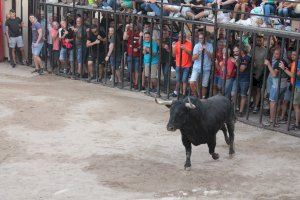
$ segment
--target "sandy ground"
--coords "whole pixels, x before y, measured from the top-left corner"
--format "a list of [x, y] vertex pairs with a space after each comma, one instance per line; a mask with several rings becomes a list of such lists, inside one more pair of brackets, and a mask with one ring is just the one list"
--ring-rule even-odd
[[220, 158], [217, 162], [211, 158], [206, 145], [193, 148], [191, 171], [183, 171], [185, 151], [178, 131], [174, 133], [165, 131], [169, 113], [167, 108], [155, 104], [153, 99], [141, 93], [125, 91], [63, 78], [51, 75], [37, 76], [30, 73], [32, 69], [21, 66], [14, 69], [5, 64], [0, 64], [0, 200], [19, 200], [54, 199], [60, 200], [127, 199], [256, 199], [300, 199], [300, 139], [295, 137], [260, 129], [239, 123], [236, 124], [236, 156], [231, 159], [228, 155], [228, 148], [221, 133], [218, 134], [216, 152], [220, 154]]

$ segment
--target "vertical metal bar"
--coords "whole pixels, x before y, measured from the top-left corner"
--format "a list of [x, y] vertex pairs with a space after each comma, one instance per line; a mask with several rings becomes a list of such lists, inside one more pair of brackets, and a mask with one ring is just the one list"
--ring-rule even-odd
[[[105, 49], [105, 53], [109, 52], [108, 51], [108, 30], [109, 26], [108, 15], [109, 17], [108, 13], [105, 13], [106, 19], [106, 28], [105, 26], [106, 32], [106, 40]], [[104, 83], [107, 84], [107, 74], [108, 62], [105, 61], [104, 74]]]
[[113, 40], [114, 44], [114, 50], [113, 54], [114, 58], [113, 75], [112, 73], [113, 79], [112, 77], [113, 83], [113, 87], [115, 87], [115, 81], [116, 71], [116, 67], [117, 61], [116, 63], [117, 55], [116, 47], [117, 45], [116, 46], [117, 38], [117, 20], [116, 5], [118, 3], [114, 3], [114, 14], [113, 12], [114, 18], [114, 42]]
[[[175, 67], [179, 67], [179, 77], [180, 75], [179, 79], [182, 79], [183, 71], [183, 69], [181, 65], [182, 65], [182, 51], [181, 46], [183, 43], [183, 38], [185, 37], [183, 37], [185, 33], [184, 28], [184, 22], [181, 22], [180, 26], [181, 25], [180, 29], [181, 31], [181, 39], [179, 47], [180, 49], [180, 56], [179, 65], [181, 66], [177, 66]], [[177, 98], [179, 101], [180, 94], [180, 90], [182, 86], [183, 88], [183, 83], [182, 81], [180, 82], [179, 80], [178, 91]], [[185, 95], [184, 93], [183, 95]]]
[[[262, 124], [263, 110], [264, 100], [264, 96], [267, 83], [267, 66], [265, 66], [263, 73], [263, 84], [261, 89], [260, 102], [259, 119], [259, 123]], [[267, 56], [269, 51], [270, 45], [271, 36], [268, 36], [268, 40], [266, 50], [266, 54]]]
[[[236, 109], [238, 102], [237, 103], [238, 97], [239, 81], [241, 61], [241, 57], [242, 43], [242, 37], [243, 33], [241, 30], [239, 33], [239, 40], [240, 38], [239, 43], [239, 61], [236, 67], [237, 67], [237, 70], [236, 83], [234, 103], [234, 113], [236, 113]], [[244, 111], [239, 111], [242, 112]]]
[[212, 67], [210, 77], [211, 78], [211, 82], [209, 92], [209, 97], [210, 97], [214, 95], [213, 91], [214, 85], [214, 80], [216, 64], [217, 58], [216, 59], [217, 51], [217, 39], [218, 39], [217, 37], [218, 29], [216, 25], [217, 24], [215, 20], [214, 31], [214, 38], [213, 51], [213, 55], [212, 62], [213, 60]]
[[151, 77], [152, 79], [151, 74], [151, 68], [153, 56], [152, 53], [153, 55], [153, 49], [152, 51], [153, 45], [153, 38], [152, 40], [153, 35], [154, 23], [153, 18], [151, 18], [151, 22], [150, 37], [150, 58], [149, 67], [148, 80], [147, 91], [148, 95], [150, 95], [150, 91]]
[[[74, 46], [73, 51], [73, 63], [70, 64], [73, 64], [72, 76], [75, 77], [75, 70], [76, 66], [75, 62], [77, 59], [77, 52], [76, 41], [73, 41]], [[76, 24], [76, 13], [77, 11], [75, 9], [75, 5], [76, 1], [74, 0], [73, 1], [73, 12], [74, 16], [73, 17], [74, 21], [73, 24], [74, 22], [73, 26], [77, 25]]]
[[256, 55], [255, 54], [256, 40], [256, 36], [257, 36], [254, 32], [253, 34], [253, 42], [252, 46], [251, 50], [252, 48], [251, 62], [250, 75], [250, 79], [249, 94], [247, 99], [247, 103], [246, 118], [248, 121], [249, 117], [249, 110], [251, 98], [251, 94], [253, 85], [253, 75], [254, 59]]
[[297, 80], [298, 79], [297, 76], [299, 62], [300, 40], [299, 38], [297, 41], [296, 49], [296, 53], [297, 57], [296, 55], [295, 68], [294, 85], [292, 85], [292, 94], [290, 102], [288, 116], [288, 120], [286, 128], [287, 132], [288, 131], [290, 130], [291, 116], [293, 104], [293, 101], [295, 93], [295, 88]]
[[171, 75], [171, 69], [172, 65], [171, 67], [172, 62], [171, 62], [173, 58], [172, 53], [173, 50], [172, 45], [172, 40], [174, 28], [172, 21], [171, 23], [171, 29], [169, 41], [170, 47], [169, 60], [169, 64], [167, 72], [168, 73], [167, 76], [168, 77], [167, 80], [167, 97], [169, 100], [170, 94], [170, 83], [171, 79], [170, 81]]
[[[87, 38], [87, 34], [85, 28], [84, 20], [84, 16], [81, 16], [82, 25], [80, 26], [82, 26], [81, 31], [81, 42], [82, 46], [81, 49], [82, 47], [81, 56], [82, 60], [80, 72], [80, 79], [82, 79], [83, 74], [83, 70], [85, 63], [86, 54], [83, 54], [88, 52], [85, 50], [89, 50], [86, 47], [86, 41], [84, 37], [85, 35]], [[78, 71], [77, 72], [78, 74]]]
[[[125, 42], [122, 38], [121, 56], [121, 86], [122, 90], [124, 87], [124, 76], [125, 56], [124, 54], [125, 50]], [[121, 14], [122, 18], [123, 18], [122, 23], [122, 27], [123, 33], [125, 32], [126, 20], [126, 15], [124, 15], [122, 16]], [[131, 81], [132, 81], [130, 78], [130, 89], [132, 88]], [[131, 76], [131, 73], [130, 74]]]
[[158, 71], [157, 86], [157, 95], [160, 96], [160, 92], [161, 88], [160, 86], [161, 78], [162, 60], [162, 50], [163, 34], [163, 0], [161, 0], [160, 15], [160, 37], [159, 52], [160, 52], [159, 55]]
[[226, 53], [224, 62], [225, 66], [223, 72], [224, 77], [222, 90], [222, 93], [225, 97], [226, 88], [224, 87], [226, 87], [227, 71], [228, 54], [229, 40], [229, 36], [230, 32], [227, 28], [226, 30]]
[[[131, 22], [133, 25], [131, 35], [130, 34], [131, 44], [130, 42], [131, 48], [130, 47], [131, 51], [131, 62], [130, 60], [131, 67], [129, 72], [130, 84], [130, 90], [132, 90], [133, 80], [133, 76], [134, 76], [133, 72], [135, 68], [134, 63], [135, 63], [134, 60], [134, 33], [135, 35], [134, 30], [134, 18], [132, 17], [133, 18]], [[128, 53], [127, 51], [127, 57], [128, 55], [129, 51]], [[128, 56], [127, 59], [128, 61]]]
[[48, 18], [47, 5], [48, 4], [44, 3], [44, 9], [45, 25], [45, 36], [44, 40], [45, 38], [44, 45], [45, 43], [44, 48], [44, 54], [45, 70], [47, 70], [48, 58]]
[[[275, 117], [273, 123], [273, 129], [275, 126], [276, 121], [277, 123], [277, 115], [278, 107], [280, 107], [279, 103], [280, 99], [279, 100], [281, 85], [281, 77], [282, 73], [283, 73], [281, 69], [279, 71], [279, 78], [278, 83], [277, 94], [275, 108]], [[282, 38], [281, 45], [281, 59], [283, 59], [284, 49], [285, 42], [285, 38]]]
[[[101, 42], [102, 42], [101, 40], [99, 44], [97, 44], [97, 56], [95, 64], [95, 68], [96, 76], [95, 74], [96, 82], [99, 82], [99, 69], [100, 63], [99, 61], [100, 57], [99, 59], [100, 53], [100, 46]], [[98, 11], [98, 23], [97, 27], [98, 31], [98, 36], [99, 34], [100, 36], [100, 14]], [[98, 38], [98, 37], [97, 35], [97, 40]]]
[[[204, 66], [203, 67], [204, 63], [204, 57], [205, 49], [203, 49], [201, 53], [201, 67], [200, 69], [201, 71], [199, 79], [199, 91], [200, 99], [202, 99], [203, 95], [207, 95], [206, 94], [202, 94], [202, 88], [203, 76], [204, 68], [203, 70]], [[203, 38], [203, 43], [202, 45], [201, 43], [202, 47], [206, 44], [206, 27], [205, 25], [203, 32], [204, 30], [203, 34], [204, 40]]]
[[[139, 63], [138, 78], [138, 89], [140, 92], [142, 88], [142, 84], [141, 84], [143, 80], [142, 75], [143, 58], [143, 34], [142, 35], [140, 41], [140, 58]], [[141, 24], [142, 28], [143, 30], [144, 23], [144, 18], [142, 15], [141, 20]], [[142, 29], [142, 34], [143, 32], [143, 31]]]

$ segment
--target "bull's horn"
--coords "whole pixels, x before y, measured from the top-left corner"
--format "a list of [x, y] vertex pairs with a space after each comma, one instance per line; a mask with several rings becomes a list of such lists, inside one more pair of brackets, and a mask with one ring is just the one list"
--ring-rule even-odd
[[188, 97], [188, 101], [190, 102], [186, 103], [185, 104], [185, 105], [187, 108], [194, 109], [197, 107], [193, 104], [192, 103], [190, 99], [190, 97]]
[[156, 98], [155, 97], [155, 101], [157, 104], [164, 105], [171, 105], [173, 101], [171, 100], [166, 101], [164, 100], [159, 100]]

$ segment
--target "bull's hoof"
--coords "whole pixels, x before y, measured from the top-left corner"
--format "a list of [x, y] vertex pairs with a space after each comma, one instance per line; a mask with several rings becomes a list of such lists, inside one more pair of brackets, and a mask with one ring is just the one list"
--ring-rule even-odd
[[226, 138], [225, 141], [227, 145], [230, 145], [230, 142], [229, 138]]
[[229, 155], [231, 155], [235, 154], [235, 150], [234, 149], [230, 149], [229, 151]]
[[184, 166], [184, 168], [186, 171], [190, 171], [191, 169], [191, 164], [190, 163], [186, 163]]
[[213, 159], [215, 160], [219, 159], [219, 154], [215, 153], [213, 153], [212, 156]]
[[187, 171], [190, 171], [191, 169], [191, 167], [185, 167], [186, 172]]

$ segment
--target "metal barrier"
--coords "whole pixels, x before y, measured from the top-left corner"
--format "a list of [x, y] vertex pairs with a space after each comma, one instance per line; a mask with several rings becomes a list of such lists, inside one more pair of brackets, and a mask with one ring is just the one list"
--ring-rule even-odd
[[[92, 19], [97, 15], [98, 26], [102, 26], [105, 30], [105, 49], [97, 49], [97, 57], [92, 74], [96, 76], [94, 83], [99, 83], [108, 86], [131, 90], [137, 87], [139, 92], [147, 85], [145, 93], [149, 95], [170, 99], [170, 91], [176, 89], [179, 93], [184, 89], [184, 84], [173, 84], [176, 82], [173, 76], [175, 69], [173, 53], [176, 49], [172, 43], [179, 40], [180, 45], [185, 45], [184, 34], [192, 44], [192, 53], [197, 40], [196, 35], [203, 34], [204, 41], [200, 45], [212, 45], [211, 65], [209, 71], [209, 81], [207, 86], [203, 85], [204, 74], [208, 72], [203, 70], [207, 53], [206, 49], [202, 49], [198, 56], [200, 60], [200, 73], [198, 84], [195, 93], [191, 94], [190, 87], [187, 93], [183, 95], [196, 95], [200, 98], [210, 97], [220, 92], [233, 100], [235, 109], [245, 108], [245, 115], [238, 117], [240, 121], [260, 127], [283, 132], [291, 135], [300, 136], [299, 131], [291, 130], [291, 124], [295, 119], [292, 105], [295, 88], [295, 84], [284, 90], [291, 90], [291, 96], [288, 100], [287, 120], [286, 125], [277, 126], [278, 112], [281, 106], [281, 86], [286, 82], [281, 83], [284, 71], [279, 69], [278, 82], [276, 89], [275, 112], [273, 107], [270, 111], [275, 113], [274, 123], [269, 126], [264, 125], [263, 121], [268, 118], [265, 103], [269, 104], [268, 95], [270, 95], [269, 72], [266, 65], [262, 70], [260, 85], [253, 87], [254, 77], [253, 72], [257, 69], [255, 52], [257, 48], [264, 48], [256, 45], [257, 39], [261, 40], [263, 33], [263, 39], [267, 41], [264, 51], [267, 60], [272, 60], [270, 53], [276, 46], [275, 36], [281, 43], [280, 59], [286, 58], [287, 44], [293, 43], [297, 56], [294, 60], [296, 67], [296, 75], [299, 56], [299, 49], [300, 33], [277, 30], [269, 28], [265, 29], [234, 24], [218, 22], [217, 13], [220, 9], [204, 7], [213, 11], [215, 21], [197, 21], [163, 16], [162, 6], [160, 16], [151, 16], [120, 12], [116, 8], [116, 4], [112, 11], [89, 7], [76, 5], [74, 0], [72, 5], [46, 3], [42, 1], [36, 1], [34, 13], [38, 15], [42, 10], [47, 11], [50, 6], [52, 13], [45, 12], [45, 39], [49, 34], [47, 27], [49, 14], [59, 22], [66, 11], [73, 14], [73, 19], [65, 19], [72, 20], [76, 23], [76, 17], [79, 12], [83, 16], [85, 12], [89, 15], [83, 21], [92, 23]], [[123, 35], [127, 23], [133, 23], [134, 26], [141, 26], [137, 32], [133, 27], [130, 37], [131, 45], [130, 54], [133, 58], [134, 44], [134, 34], [150, 30], [150, 45], [149, 52], [143, 48], [144, 34], [140, 35], [139, 42], [139, 47], [136, 59], [138, 59], [138, 71], [133, 71], [135, 62], [132, 57], [129, 63], [125, 58], [130, 53], [125, 50], [126, 45]], [[99, 58], [100, 52], [104, 50], [106, 55], [109, 49], [108, 42], [109, 37], [113, 38], [114, 48], [117, 49], [117, 42], [121, 42], [121, 51], [120, 56], [115, 49], [112, 62], [105, 62], [104, 69], [100, 67]], [[245, 47], [252, 49], [247, 53], [252, 57], [246, 68], [249, 73], [248, 87], [246, 94], [242, 94], [239, 88], [241, 84], [241, 75], [245, 75], [242, 61], [245, 56], [241, 53]], [[75, 76], [78, 72], [78, 65], [73, 61], [68, 77], [83, 80], [90, 80], [85, 77], [85, 69], [83, 63], [80, 70], [80, 76]], [[151, 67], [155, 65], [153, 57], [159, 54], [157, 76], [151, 78], [151, 71], [156, 69]], [[150, 58], [147, 74], [145, 74], [145, 66], [143, 69], [143, 54], [148, 54]], [[192, 54], [182, 47], [179, 52], [179, 68], [183, 63], [183, 53]], [[48, 45], [46, 39], [44, 54], [45, 68], [48, 68]], [[74, 61], [77, 61], [76, 48], [84, 48], [85, 39], [81, 37], [82, 46], [74, 46]], [[258, 114], [252, 114], [251, 102], [260, 108]], [[239, 51], [235, 58], [229, 55], [234, 45]], [[229, 67], [234, 62], [233, 67], [237, 72], [227, 79], [227, 74], [233, 70]], [[114, 33], [108, 37], [111, 20], [113, 21]], [[232, 87], [234, 83], [236, 87], [230, 90], [234, 95], [228, 94], [228, 87]], [[180, 69], [178, 73], [183, 76], [184, 71]], [[111, 72], [111, 81], [107, 81]], [[221, 80], [221, 85], [214, 83]], [[81, 28], [82, 36], [85, 28]], [[164, 54], [168, 59], [163, 57], [163, 52], [168, 52]], [[256, 91], [256, 95], [252, 95], [252, 91]], [[85, 55], [82, 50], [82, 60]], [[120, 77], [121, 83], [116, 82]], [[154, 47], [158, 45], [158, 52]], [[129, 81], [124, 81], [126, 76]], [[165, 32], [167, 36], [163, 37]], [[130, 71], [128, 65], [131, 65]], [[240, 14], [246, 13], [236, 12]], [[247, 44], [244, 40], [248, 40]]]

